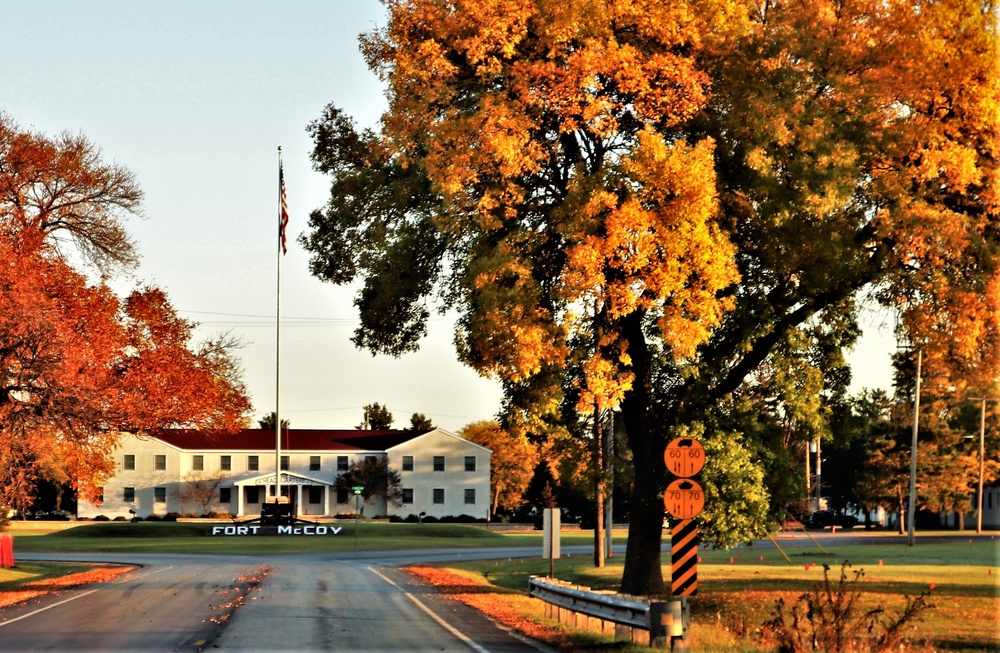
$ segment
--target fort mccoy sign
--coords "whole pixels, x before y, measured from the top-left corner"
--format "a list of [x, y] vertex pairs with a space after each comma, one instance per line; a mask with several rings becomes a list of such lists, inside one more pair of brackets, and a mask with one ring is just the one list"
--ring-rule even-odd
[[325, 536], [338, 535], [343, 528], [315, 524], [299, 525], [282, 525], [272, 526], [256, 524], [244, 525], [212, 526], [210, 536], [235, 536], [258, 535], [291, 535], [314, 536]]

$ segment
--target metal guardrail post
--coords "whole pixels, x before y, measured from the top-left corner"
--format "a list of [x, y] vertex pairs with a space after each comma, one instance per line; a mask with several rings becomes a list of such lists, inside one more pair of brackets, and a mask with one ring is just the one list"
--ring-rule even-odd
[[687, 632], [682, 600], [646, 603], [615, 596], [591, 592], [586, 588], [570, 585], [562, 581], [532, 577], [529, 581], [529, 595], [559, 608], [632, 629], [648, 631], [650, 647], [678, 650], [677, 645], [687, 646], [683, 637]]

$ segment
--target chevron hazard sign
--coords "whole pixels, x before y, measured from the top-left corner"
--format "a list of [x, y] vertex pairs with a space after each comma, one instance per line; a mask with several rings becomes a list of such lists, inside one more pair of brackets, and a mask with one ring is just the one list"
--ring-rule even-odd
[[697, 592], [698, 530], [695, 522], [689, 518], [674, 523], [671, 533], [672, 569], [672, 593], [676, 596], [694, 596]]

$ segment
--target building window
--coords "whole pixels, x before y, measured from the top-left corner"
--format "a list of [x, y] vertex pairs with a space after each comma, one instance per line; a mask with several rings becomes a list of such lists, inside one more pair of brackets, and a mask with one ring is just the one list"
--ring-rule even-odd
[[321, 457], [317, 455], [318, 456], [310, 456], [309, 471], [321, 471]]
[[249, 455], [247, 458], [247, 471], [259, 471], [259, 457], [256, 455]]
[[433, 488], [433, 504], [444, 504], [445, 500], [445, 492], [444, 488]]
[[445, 472], [445, 456], [433, 456], [433, 471], [438, 472]]
[[156, 454], [154, 460], [154, 470], [159, 471], [166, 471], [166, 455], [160, 454]]
[[319, 504], [323, 502], [323, 492], [324, 488], [320, 486], [307, 486], [308, 500], [309, 504]]
[[192, 459], [192, 469], [195, 471], [204, 471], [204, 455], [194, 455]]
[[348, 490], [345, 488], [337, 488], [337, 492], [336, 499], [337, 504], [348, 504]]
[[135, 455], [131, 454], [125, 454], [123, 460], [123, 470], [131, 471], [135, 470]]
[[476, 472], [476, 456], [466, 456], [464, 460], [465, 460], [465, 472]]
[[402, 456], [402, 471], [413, 471], [413, 456]]
[[411, 488], [402, 488], [402, 504], [413, 504], [414, 500], [413, 489]]
[[220, 458], [220, 470], [225, 471], [231, 471], [232, 467], [231, 455], [221, 455]]
[[259, 503], [260, 499], [259, 494], [260, 487], [256, 486], [246, 487], [245, 490], [246, 502], [250, 504], [254, 504]]
[[283, 471], [289, 471], [289, 456], [283, 455], [280, 459], [280, 469]]
[[135, 487], [123, 487], [123, 498], [124, 502], [130, 503], [135, 501]]
[[227, 504], [231, 503], [232, 497], [231, 492], [232, 488], [228, 487], [219, 488], [219, 502], [223, 504]]
[[154, 502], [159, 503], [166, 503], [166, 487], [154, 487]]
[[337, 471], [348, 471], [348, 456], [337, 456]]
[[473, 488], [468, 488], [464, 490], [464, 504], [476, 504], [476, 490]]

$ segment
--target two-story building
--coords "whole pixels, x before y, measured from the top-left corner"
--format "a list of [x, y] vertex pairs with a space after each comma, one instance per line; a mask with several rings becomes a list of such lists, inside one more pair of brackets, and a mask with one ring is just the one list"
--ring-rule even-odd
[[[372, 496], [364, 506], [367, 517], [423, 515], [439, 518], [464, 515], [486, 519], [490, 500], [490, 450], [442, 429], [427, 431], [308, 430], [287, 428], [282, 434], [280, 468], [282, 493], [293, 498], [299, 516], [306, 519], [355, 512], [357, 497], [335, 487], [336, 479], [353, 464], [369, 458], [383, 459], [402, 476], [402, 504], [396, 505]], [[248, 429], [232, 434], [214, 434], [191, 430], [164, 430], [152, 436], [126, 436], [114, 453], [118, 472], [104, 484], [101, 505], [83, 501], [78, 504], [77, 516], [91, 518], [100, 515], [108, 517], [200, 513], [203, 507], [190, 498], [192, 483], [217, 484], [208, 509], [214, 512], [229, 512], [239, 517], [259, 515], [263, 501], [275, 495], [276, 435], [272, 430]]]

